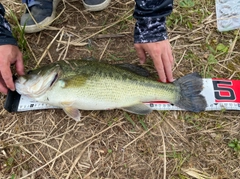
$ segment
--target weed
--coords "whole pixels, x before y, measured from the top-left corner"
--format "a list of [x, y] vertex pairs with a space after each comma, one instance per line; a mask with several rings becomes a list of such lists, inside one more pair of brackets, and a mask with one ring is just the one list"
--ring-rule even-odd
[[125, 22], [127, 21], [122, 21], [121, 23], [120, 21], [119, 27], [120, 25], [119, 30], [119, 32], [126, 30], [129, 28], [127, 23]]
[[13, 34], [14, 36], [18, 41], [19, 48], [23, 51], [25, 51], [27, 48], [27, 42], [25, 38], [25, 25], [23, 28], [21, 27], [15, 14], [11, 11], [10, 12], [11, 17], [16, 25], [14, 26], [13, 27]]
[[187, 163], [187, 161], [190, 157], [191, 155], [187, 153], [186, 152], [186, 151], [177, 152], [173, 146], [172, 149], [172, 153], [167, 155], [167, 158], [173, 158], [177, 161], [176, 166], [175, 165], [177, 171], [181, 171], [181, 168], [186, 161]]
[[206, 46], [209, 52], [209, 54], [207, 58], [206, 74], [204, 75], [207, 77], [211, 77], [211, 73], [213, 69], [213, 68], [217, 63], [218, 65], [218, 61], [217, 58], [222, 55], [227, 53], [229, 48], [229, 46], [227, 46], [221, 43], [218, 44], [217, 44], [215, 48], [214, 48], [211, 43], [211, 46], [210, 44], [206, 44]]
[[172, 13], [167, 19], [166, 24], [167, 26], [172, 28], [178, 24], [182, 24], [183, 22], [183, 17], [180, 13], [174, 12], [176, 13]]
[[11, 177], [11, 179], [15, 179], [16, 175], [14, 174], [12, 174]]
[[110, 154], [114, 151], [112, 149], [108, 149], [108, 153]]
[[[213, 54], [211, 54], [208, 56], [207, 63], [208, 61], [208, 65], [213, 65], [218, 63], [218, 62]], [[209, 69], [210, 69], [210, 68], [209, 67]]]
[[194, 1], [190, 0], [183, 0], [181, 1], [180, 1], [179, 5], [181, 6], [179, 7], [189, 8], [194, 7], [195, 4]]
[[12, 32], [15, 39], [17, 39], [18, 43], [19, 50], [20, 49], [23, 53], [23, 58], [25, 64], [30, 57], [30, 53], [27, 47], [27, 42], [25, 38], [25, 25], [23, 28], [21, 27], [15, 14], [11, 11], [10, 10], [10, 15], [13, 20], [13, 22], [17, 25], [13, 26], [12, 27]]
[[124, 113], [124, 117], [133, 125], [134, 128], [136, 125], [136, 124], [127, 113]]
[[148, 129], [146, 125], [143, 120], [144, 119], [146, 119], [142, 116], [138, 115], [137, 117], [138, 117], [140, 123], [146, 132]]
[[111, 121], [110, 121], [108, 122], [108, 126], [110, 126], [114, 123]]
[[227, 53], [229, 48], [230, 47], [223, 45], [225, 44], [219, 43], [216, 48], [216, 52]]
[[238, 139], [234, 139], [228, 143], [228, 146], [234, 150], [235, 152], [239, 153], [240, 151], [240, 141]]
[[14, 164], [14, 158], [13, 157], [9, 157], [6, 162], [6, 164], [10, 169]]

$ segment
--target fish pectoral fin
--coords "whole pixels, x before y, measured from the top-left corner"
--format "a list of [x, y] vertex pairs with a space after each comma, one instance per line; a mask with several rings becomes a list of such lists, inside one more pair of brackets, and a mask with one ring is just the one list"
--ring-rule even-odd
[[138, 104], [137, 104], [130, 106], [121, 108], [125, 111], [132, 113], [143, 115], [145, 115], [153, 111], [152, 110], [152, 109], [145, 105], [146, 104], [140, 103]]
[[79, 110], [80, 109], [70, 107], [67, 107], [63, 108], [64, 112], [70, 117], [74, 119], [74, 120], [78, 122], [78, 120], [79, 122], [81, 118], [81, 114]]

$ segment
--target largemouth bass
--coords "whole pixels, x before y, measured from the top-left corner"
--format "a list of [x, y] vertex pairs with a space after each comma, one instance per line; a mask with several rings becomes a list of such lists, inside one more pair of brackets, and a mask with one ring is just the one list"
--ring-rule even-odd
[[204, 111], [207, 105], [205, 99], [200, 93], [203, 87], [202, 77], [196, 73], [189, 74], [176, 80], [172, 83], [161, 83], [137, 74], [133, 71], [128, 69], [125, 67], [117, 66], [95, 61], [77, 60], [72, 60], [70, 61], [59, 61], [28, 72], [26, 75], [20, 77], [15, 81], [16, 89], [19, 94], [27, 96], [43, 103], [47, 103], [53, 106], [59, 107], [63, 109], [67, 115], [76, 120], [79, 121], [81, 116], [79, 109], [84, 110], [98, 110], [121, 109], [132, 113], [144, 115], [149, 113], [153, 110], [142, 102], [155, 101], [167, 101], [175, 105], [188, 111], [199, 112]]

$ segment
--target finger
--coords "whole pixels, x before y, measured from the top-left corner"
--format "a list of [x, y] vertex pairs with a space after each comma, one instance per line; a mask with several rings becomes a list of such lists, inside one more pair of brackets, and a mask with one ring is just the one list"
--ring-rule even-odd
[[22, 53], [20, 52], [17, 57], [16, 64], [16, 70], [18, 75], [24, 75], [24, 67], [23, 62]]
[[154, 64], [155, 67], [158, 73], [159, 78], [161, 82], [166, 82], [166, 77], [163, 64], [161, 57], [162, 56], [157, 56], [159, 57], [152, 57]]
[[[170, 61], [172, 68], [174, 65], [174, 58], [172, 53], [171, 44], [170, 45], [169, 40], [166, 40], [162, 41], [156, 43], [161, 46], [157, 47], [163, 50], [162, 51], [161, 54], [168, 54], [168, 58], [165, 59], [168, 59]], [[163, 46], [161, 45], [166, 44]]]
[[172, 69], [174, 66], [174, 60], [175, 62], [172, 52], [171, 47], [169, 47], [168, 50], [168, 58], [171, 64]]
[[139, 58], [139, 60], [141, 64], [145, 63], [146, 59], [146, 55], [144, 50], [143, 47], [142, 49], [140, 45], [136, 44], [134, 46], [136, 50], [137, 54]]
[[5, 85], [5, 84], [0, 74], [0, 92], [6, 94], [7, 94], [8, 89], [7, 88]]
[[7, 87], [13, 91], [15, 90], [15, 86], [14, 85], [11, 71], [10, 66], [10, 65], [5, 64], [4, 66], [4, 63], [1, 67], [0, 71], [1, 71], [2, 78], [5, 83]]
[[0, 92], [6, 95], [8, 90], [6, 87], [1, 84], [0, 85]]
[[168, 81], [171, 82], [175, 80], [173, 80], [172, 67], [172, 63], [170, 57], [169, 59], [169, 54], [163, 54], [162, 57], [163, 64], [165, 73], [165, 75]]

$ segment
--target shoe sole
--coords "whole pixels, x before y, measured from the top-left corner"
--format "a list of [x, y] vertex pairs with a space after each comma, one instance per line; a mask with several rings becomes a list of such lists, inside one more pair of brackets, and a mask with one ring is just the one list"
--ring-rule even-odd
[[52, 23], [56, 16], [56, 10], [57, 6], [61, 0], [53, 0], [53, 11], [51, 16], [49, 17], [48, 17], [41, 22], [33, 25], [29, 25], [24, 27], [25, 26], [21, 26], [22, 28], [26, 28], [24, 30], [25, 33], [34, 33], [39, 32], [45, 29]]
[[110, 4], [111, 0], [107, 0], [102, 3], [97, 5], [92, 5], [86, 4], [83, 0], [83, 4], [86, 9], [86, 10], [91, 11], [100, 11], [104, 9]]

